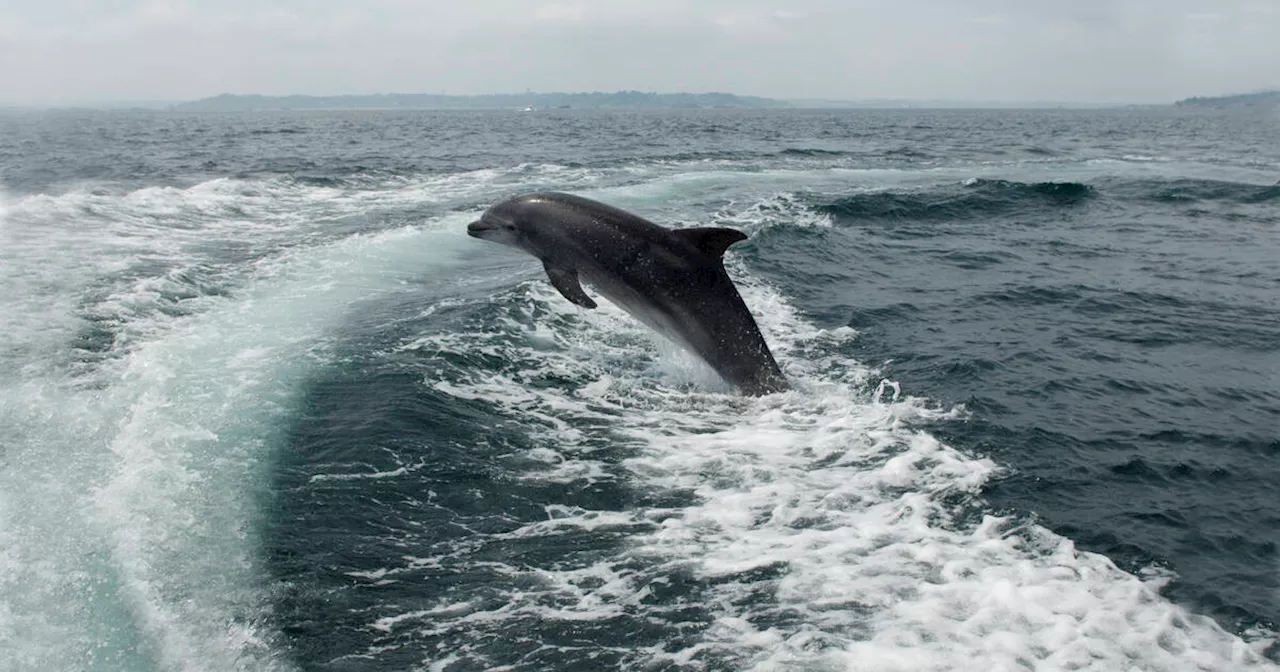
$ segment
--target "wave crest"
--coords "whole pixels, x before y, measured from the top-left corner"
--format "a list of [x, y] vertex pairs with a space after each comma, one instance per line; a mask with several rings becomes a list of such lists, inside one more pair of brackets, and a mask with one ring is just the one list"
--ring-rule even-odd
[[842, 197], [815, 206], [819, 212], [838, 217], [890, 220], [941, 220], [966, 219], [1003, 214], [1029, 208], [1058, 207], [1072, 207], [1091, 200], [1097, 192], [1091, 185], [1074, 182], [1041, 182], [1029, 183], [997, 179], [972, 178], [959, 184], [910, 191], [902, 190], [861, 193]]

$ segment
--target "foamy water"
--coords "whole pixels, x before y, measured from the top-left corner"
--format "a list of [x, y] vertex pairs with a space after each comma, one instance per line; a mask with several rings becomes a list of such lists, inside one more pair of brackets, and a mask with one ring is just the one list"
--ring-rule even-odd
[[[1269, 637], [1244, 640], [1158, 595], [1161, 579], [1136, 577], [1022, 516], [992, 511], [980, 495], [1003, 465], [950, 448], [928, 431], [931, 423], [962, 420], [966, 409], [941, 407], [911, 390], [877, 395], [882, 372], [845, 354], [857, 331], [820, 328], [731, 253], [730, 269], [796, 390], [755, 400], [732, 395], [702, 363], [653, 337], [612, 305], [588, 312], [566, 303], [525, 260], [507, 256], [488, 268], [495, 295], [459, 299], [477, 281], [464, 264], [502, 254], [461, 234], [479, 206], [515, 189], [561, 187], [694, 224], [712, 202], [714, 223], [749, 229], [831, 226], [794, 196], [796, 189], [858, 181], [869, 190], [904, 184], [884, 171], [723, 171], [674, 163], [651, 174], [538, 165], [362, 184], [314, 186], [287, 180], [216, 180], [189, 187], [0, 198], [0, 316], [4, 321], [0, 430], [0, 668], [17, 669], [291, 670], [289, 644], [272, 614], [275, 582], [263, 565], [259, 524], [273, 460], [309, 379], [338, 363], [342, 328], [361, 310], [428, 283], [439, 298], [422, 312], [489, 303], [499, 319], [481, 329], [410, 337], [385, 348], [422, 357], [483, 354], [509, 365], [448, 380], [422, 379], [423, 388], [497, 409], [529, 437], [527, 481], [557, 483], [618, 479], [669, 504], [614, 510], [546, 504], [545, 518], [492, 536], [554, 544], [578, 531], [617, 532], [618, 545], [586, 565], [498, 564], [490, 569], [513, 580], [499, 604], [469, 596], [406, 608], [392, 601], [360, 616], [367, 631], [388, 637], [387, 650], [448, 631], [483, 642], [516, 622], [604, 622], [619, 615], [672, 623], [674, 607], [654, 596], [692, 582], [708, 625], [680, 643], [626, 650], [634, 664], [777, 669], [924, 670], [1273, 670], [1259, 654]], [[384, 586], [417, 569], [465, 560], [483, 533], [432, 555], [409, 552], [378, 570], [349, 573], [356, 586]], [[410, 459], [392, 470], [331, 470], [316, 481], [413, 479], [422, 465]], [[498, 664], [466, 645], [421, 656], [422, 669]], [[603, 445], [627, 446], [631, 454], [617, 465], [596, 458]], [[403, 210], [427, 207], [418, 222]]]
[[[463, 399], [484, 399], [539, 430], [543, 445], [532, 458], [548, 463], [547, 479], [603, 472], [589, 457], [598, 437], [576, 428], [594, 423], [640, 447], [624, 466], [637, 487], [695, 493], [697, 502], [687, 507], [616, 512], [547, 506], [547, 520], [508, 532], [506, 537], [555, 540], [574, 530], [630, 529], [647, 522], [650, 531], [632, 536], [614, 558], [589, 566], [529, 574], [539, 590], [508, 594], [504, 606], [486, 611], [479, 602], [443, 602], [427, 610], [379, 612], [368, 627], [390, 633], [420, 629], [422, 637], [461, 630], [482, 641], [510, 620], [605, 620], [636, 612], [661, 620], [666, 607], [651, 608], [648, 597], [682, 574], [716, 587], [702, 597], [715, 617], [698, 643], [687, 648], [656, 648], [636, 657], [651, 664], [693, 664], [711, 653], [744, 669], [953, 670], [1084, 669], [1200, 670], [1271, 669], [1254, 647], [1158, 596], [1159, 579], [1147, 583], [1033, 523], [985, 511], [978, 492], [1000, 467], [986, 459], [958, 453], [914, 425], [963, 414], [963, 409], [940, 409], [908, 394], [901, 402], [877, 402], [869, 384], [875, 373], [856, 361], [810, 358], [857, 334], [816, 330], [796, 314], [776, 291], [748, 280], [744, 294], [797, 390], [754, 400], [705, 390], [702, 367], [652, 344], [633, 378], [610, 372], [599, 345], [626, 333], [643, 345], [647, 336], [616, 308], [577, 311], [539, 283], [521, 287], [518, 301], [537, 300], [546, 335], [563, 349], [556, 355], [501, 349], [503, 356], [555, 370], [586, 369], [597, 378], [575, 390], [532, 392], [509, 378], [489, 377], [446, 391]], [[377, 571], [376, 581], [449, 559], [410, 557], [406, 565]], [[409, 344], [418, 350], [467, 347], [453, 335]], [[513, 564], [498, 573], [517, 577], [527, 570]], [[460, 652], [436, 661], [481, 660]], [[483, 348], [485, 336], [477, 333], [471, 347]]]
[[[0, 639], [14, 669], [273, 669], [290, 667], [267, 615], [270, 595], [256, 555], [257, 500], [263, 495], [264, 471], [302, 379], [326, 360], [326, 336], [354, 304], [393, 292], [436, 260], [446, 263], [463, 236], [453, 232], [466, 216], [432, 222], [446, 233], [414, 226], [297, 247], [300, 228], [341, 214], [342, 200], [324, 189], [262, 195], [275, 187], [216, 181], [185, 190], [153, 189], [112, 197], [84, 193], [23, 199], [15, 205], [6, 238], [4, 283], [13, 290], [5, 301], [7, 353], [15, 353], [21, 367], [7, 371], [0, 410], [7, 437], [0, 500], [0, 545], [5, 589], [0, 611]], [[85, 350], [68, 350], [86, 337], [76, 333], [86, 313], [107, 322], [111, 331]], [[247, 250], [239, 265], [212, 267], [203, 248], [240, 244]], [[84, 228], [62, 235], [66, 220], [80, 213]], [[218, 218], [233, 210], [245, 219]]]

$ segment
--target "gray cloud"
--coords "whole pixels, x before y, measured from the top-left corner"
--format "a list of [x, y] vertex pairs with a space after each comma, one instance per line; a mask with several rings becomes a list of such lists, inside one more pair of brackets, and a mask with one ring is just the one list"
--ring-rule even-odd
[[477, 0], [470, 2], [291, 0], [0, 0], [0, 103], [52, 103], [136, 99], [187, 99], [225, 92], [252, 93], [492, 92], [613, 89], [720, 91], [786, 97], [1142, 102], [1280, 86], [1280, 9], [1270, 0], [1079, 0], [1070, 3], [1035, 0], [691, 0]]

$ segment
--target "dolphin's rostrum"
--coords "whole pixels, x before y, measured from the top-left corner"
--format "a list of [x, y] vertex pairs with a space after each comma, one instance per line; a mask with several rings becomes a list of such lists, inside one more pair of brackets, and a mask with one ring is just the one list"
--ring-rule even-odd
[[521, 195], [493, 206], [467, 228], [471, 236], [515, 247], [540, 259], [553, 286], [569, 301], [589, 309], [598, 305], [581, 287], [580, 279], [645, 324], [701, 357], [726, 381], [752, 396], [784, 390], [789, 387], [755, 322], [723, 266], [722, 255], [729, 246], [748, 237], [743, 232], [727, 228], [668, 229], [614, 207], [570, 194], [549, 192]]

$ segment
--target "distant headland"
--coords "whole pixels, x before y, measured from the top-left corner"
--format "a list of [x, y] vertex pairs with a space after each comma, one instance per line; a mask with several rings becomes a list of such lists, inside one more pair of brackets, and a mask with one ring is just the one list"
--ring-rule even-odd
[[[661, 93], [632, 90], [612, 91], [451, 95], [447, 94], [407, 93], [322, 95], [292, 95], [224, 94], [193, 100], [104, 101], [85, 103], [29, 106], [33, 109], [142, 109], [200, 113], [288, 110], [437, 110], [658, 109], [925, 109], [1085, 109], [1166, 107], [1169, 103], [1099, 103], [1095, 102], [868, 98], [856, 99], [798, 98], [783, 99], [718, 92], [696, 93]], [[1175, 107], [1214, 109], [1280, 109], [1280, 89], [1252, 93], [1188, 98], [1171, 103]]]
[[1267, 108], [1280, 107], [1280, 90], [1271, 90], [1258, 92], [1210, 97], [1194, 97], [1178, 101], [1174, 105], [1181, 107], [1227, 108], [1250, 107], [1258, 107]]
[[261, 110], [387, 109], [524, 109], [573, 108], [577, 109], [730, 108], [783, 108], [793, 106], [785, 101], [768, 98], [721, 93], [657, 93], [634, 91], [617, 92], [493, 94], [477, 95], [413, 94], [395, 94], [316, 96], [299, 95], [277, 96], [225, 94], [202, 99], [174, 104], [171, 109], [182, 111], [203, 112]]

